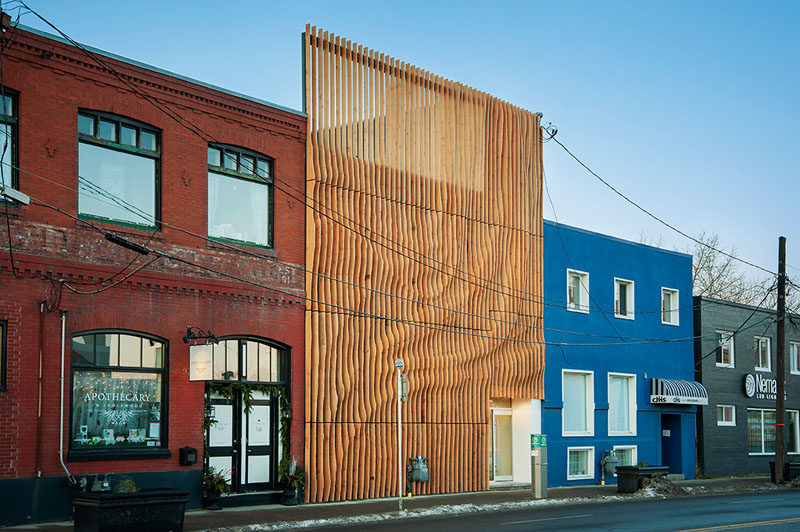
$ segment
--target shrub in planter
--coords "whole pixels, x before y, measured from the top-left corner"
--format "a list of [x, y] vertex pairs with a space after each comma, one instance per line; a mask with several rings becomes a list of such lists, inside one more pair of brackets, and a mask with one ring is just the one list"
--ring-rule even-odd
[[302, 465], [297, 464], [296, 460], [293, 457], [290, 461], [288, 457], [284, 457], [279, 464], [278, 473], [278, 479], [283, 488], [283, 494], [281, 498], [281, 503], [287, 505], [294, 505], [301, 504], [304, 500], [304, 488], [305, 472]]
[[229, 493], [231, 489], [229, 482], [230, 471], [224, 471], [207, 465], [203, 472], [203, 479], [204, 495], [203, 506], [208, 509], [215, 510], [221, 509], [218, 501], [223, 493]]

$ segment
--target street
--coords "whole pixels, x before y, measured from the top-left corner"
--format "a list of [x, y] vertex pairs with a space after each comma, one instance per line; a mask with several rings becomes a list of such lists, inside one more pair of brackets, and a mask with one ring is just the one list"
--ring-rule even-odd
[[473, 530], [511, 532], [538, 531], [666, 531], [707, 532], [727, 530], [758, 530], [785, 531], [800, 529], [800, 490], [775, 492], [618, 502], [596, 503], [565, 507], [538, 507], [533, 509], [459, 515], [448, 515], [410, 520], [396, 520], [335, 527], [331, 526], [305, 530], [329, 530], [340, 528], [356, 531], [399, 530], [458, 532]]

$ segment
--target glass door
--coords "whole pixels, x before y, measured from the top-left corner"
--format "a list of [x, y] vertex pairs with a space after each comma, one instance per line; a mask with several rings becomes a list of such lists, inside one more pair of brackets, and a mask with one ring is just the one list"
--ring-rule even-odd
[[241, 486], [243, 491], [248, 491], [271, 488], [274, 484], [273, 472], [273, 442], [275, 438], [273, 418], [274, 414], [269, 394], [252, 391], [251, 408], [249, 413], [245, 412], [243, 406], [242, 413], [242, 466]]
[[512, 420], [511, 409], [503, 408], [494, 408], [492, 411], [492, 423], [490, 467], [490, 481], [511, 481], [513, 478], [512, 461]]

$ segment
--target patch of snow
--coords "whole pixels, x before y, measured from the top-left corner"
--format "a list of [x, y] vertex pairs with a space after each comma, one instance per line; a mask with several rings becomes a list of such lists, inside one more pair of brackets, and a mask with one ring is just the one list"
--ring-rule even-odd
[[358, 516], [318, 519], [299, 521], [258, 524], [212, 529], [216, 531], [233, 532], [255, 532], [298, 529], [336, 525], [359, 524], [401, 519], [408, 519], [444, 515], [466, 514], [482, 512], [503, 511], [548, 506], [572, 505], [577, 503], [618, 501], [630, 498], [616, 495], [611, 495], [594, 498], [578, 497], [559, 499], [547, 499], [479, 505], [473, 504], [445, 505], [422, 509], [417, 509], [379, 514], [370, 514]]

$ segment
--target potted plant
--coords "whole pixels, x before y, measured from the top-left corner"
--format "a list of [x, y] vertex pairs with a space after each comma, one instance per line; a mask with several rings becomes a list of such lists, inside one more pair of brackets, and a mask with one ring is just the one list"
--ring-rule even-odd
[[305, 472], [303, 466], [298, 464], [294, 458], [290, 459], [284, 457], [279, 464], [278, 473], [278, 478], [279, 482], [283, 487], [283, 494], [281, 498], [281, 503], [285, 505], [296, 505], [301, 504], [304, 500], [304, 488]]
[[219, 503], [222, 493], [229, 493], [231, 489], [229, 481], [230, 471], [223, 471], [212, 466], [208, 466], [204, 469], [203, 476], [204, 497], [203, 502], [204, 508], [215, 510], [221, 509]]

